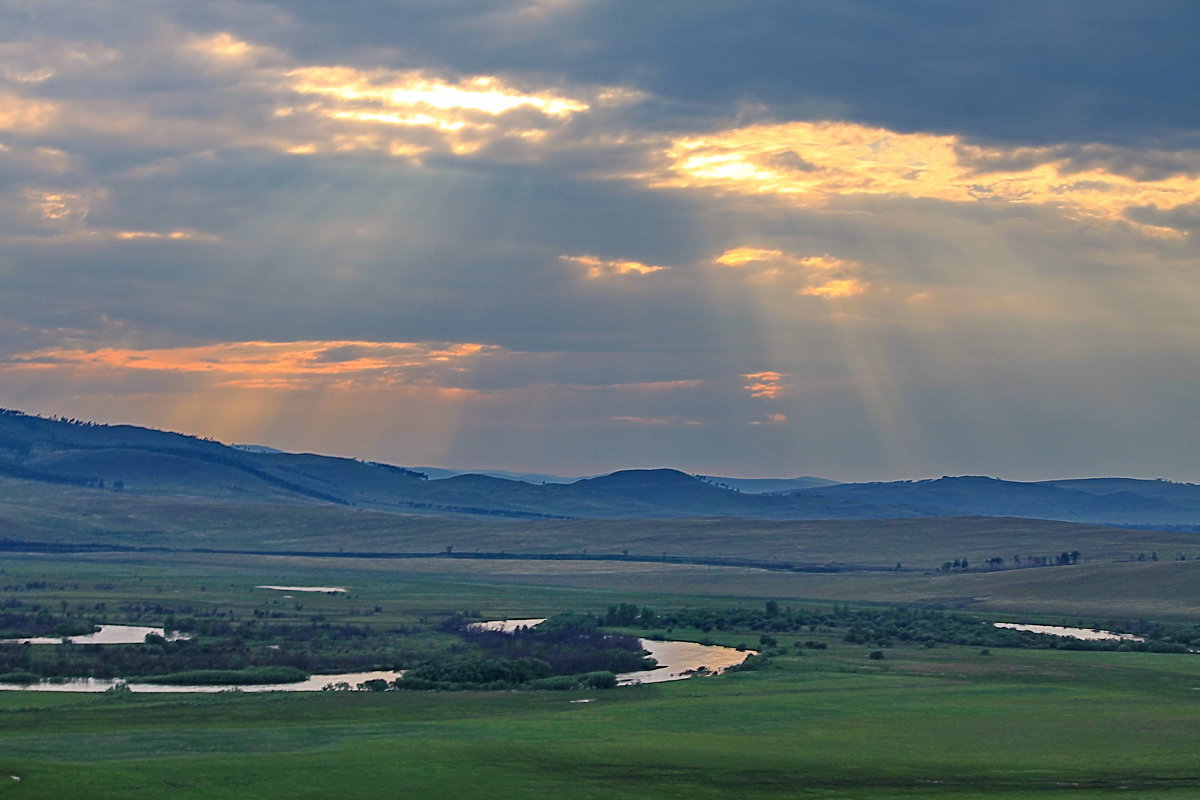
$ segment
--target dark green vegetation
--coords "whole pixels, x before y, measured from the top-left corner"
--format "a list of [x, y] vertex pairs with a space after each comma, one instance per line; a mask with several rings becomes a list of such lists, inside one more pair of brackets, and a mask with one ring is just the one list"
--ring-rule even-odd
[[441, 626], [443, 630], [452, 630], [472, 646], [472, 654], [445, 655], [412, 665], [396, 683], [398, 689], [437, 690], [536, 688], [540, 689], [611, 688], [616, 685], [616, 674], [654, 668], [655, 660], [647, 658], [637, 637], [605, 632], [598, 629], [598, 620], [591, 615], [569, 613], [552, 616], [536, 627], [522, 627], [509, 633], [478, 628], [464, 617], [451, 618]]
[[[190, 681], [167, 679], [184, 672], [250, 673], [256, 670], [286, 670], [299, 681], [316, 672], [348, 672], [382, 668], [414, 658], [414, 648], [404, 645], [402, 632], [319, 622], [284, 624], [249, 620], [244, 622], [176, 616], [172, 608], [156, 604], [141, 615], [146, 620], [195, 637], [172, 641], [153, 636], [146, 643], [115, 646], [97, 645], [50, 646], [40, 645], [0, 644], [0, 672], [28, 672], [44, 678], [63, 677], [123, 678], [166, 683], [186, 683]], [[112, 612], [119, 619], [127, 606], [120, 606]], [[256, 683], [282, 682], [274, 680], [252, 680]], [[200, 683], [221, 683], [207, 678]]]
[[215, 686], [235, 684], [283, 684], [301, 681], [309, 677], [308, 672], [292, 667], [280, 666], [241, 668], [237, 669], [196, 669], [134, 678], [137, 682], [168, 685], [211, 685]]
[[[668, 635], [678, 628], [697, 629], [705, 633], [713, 631], [760, 631], [758, 644], [769, 656], [783, 635], [809, 632], [838, 633], [844, 642], [883, 647], [901, 643], [917, 644], [930, 647], [940, 644], [964, 645], [971, 647], [1174, 653], [1184, 654], [1200, 647], [1200, 625], [1174, 625], [1127, 620], [1106, 623], [1125, 632], [1140, 634], [1144, 641], [1106, 639], [1082, 640], [996, 627], [975, 615], [914, 608], [855, 608], [835, 605], [832, 609], [780, 607], [775, 601], [768, 601], [764, 610], [743, 608], [691, 608], [657, 614], [645, 608], [636, 621], [665, 628]], [[796, 647], [807, 646], [797, 640]]]
[[461, 475], [432, 481], [423, 473], [390, 465], [309, 454], [248, 451], [209, 440], [131, 426], [109, 426], [69, 420], [47, 419], [0, 409], [0, 475], [50, 486], [87, 487], [144, 496], [181, 496], [278, 504], [329, 505], [444, 516], [525, 519], [730, 517], [786, 520], [909, 518], [987, 515], [1115, 524], [1173, 526], [1191, 531], [1200, 525], [1200, 486], [1119, 478], [1021, 483], [979, 477], [794, 488], [782, 481], [780, 491], [763, 494], [736, 491], [736, 484], [695, 477], [673, 470], [629, 470], [567, 484], [535, 484], [481, 475]]

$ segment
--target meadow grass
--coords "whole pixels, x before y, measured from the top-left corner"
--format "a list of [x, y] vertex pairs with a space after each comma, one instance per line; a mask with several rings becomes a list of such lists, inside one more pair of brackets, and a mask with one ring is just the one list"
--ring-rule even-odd
[[[885, 648], [881, 661], [867, 657], [873, 646], [843, 643], [835, 632], [779, 634], [789, 653], [772, 657], [766, 669], [677, 683], [583, 692], [237, 694], [109, 696], [0, 692], [0, 795], [32, 798], [373, 798], [412, 793], [427, 797], [685, 798], [1075, 798], [1190, 798], [1200, 794], [1194, 754], [1200, 750], [1200, 656], [1132, 653], [1043, 651], [901, 646]], [[489, 616], [542, 616], [559, 610], [601, 611], [619, 601], [656, 607], [758, 605], [764, 597], [805, 603], [803, 587], [790, 594], [741, 570], [746, 583], [702, 580], [722, 570], [674, 567], [631, 573], [609, 567], [573, 572], [558, 564], [538, 575], [526, 564], [487, 573], [471, 563], [414, 566], [395, 562], [199, 556], [146, 556], [12, 556], [0, 560], [5, 595], [59, 609], [106, 605], [111, 617], [123, 604], [193, 604], [246, 614], [269, 609], [299, 623], [314, 615], [383, 628], [468, 608]], [[671, 636], [757, 646], [757, 632], [675, 630]], [[346, 595], [304, 594], [255, 589], [256, 584], [347, 586]], [[796, 651], [791, 639], [822, 640], [829, 649]]]
[[818, 654], [775, 658], [771, 670], [599, 692], [409, 693], [292, 695], [144, 696], [117, 700], [99, 696], [69, 703], [0, 710], [0, 771], [20, 775], [22, 797], [379, 797], [399, 789], [432, 797], [850, 797], [1188, 797], [1200, 790], [1194, 758], [1200, 735], [1195, 725], [1200, 664], [1193, 657], [1105, 653], [1009, 651], [988, 657], [963, 648], [891, 649], [883, 663], [866, 660], [863, 648], [836, 644]]

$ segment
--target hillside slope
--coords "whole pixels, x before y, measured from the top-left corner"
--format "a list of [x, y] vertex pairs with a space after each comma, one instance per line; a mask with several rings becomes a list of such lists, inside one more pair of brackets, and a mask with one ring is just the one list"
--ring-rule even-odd
[[[1116, 478], [1080, 479], [1026, 483], [973, 476], [881, 483], [837, 484], [814, 478], [739, 480], [689, 475], [673, 469], [637, 469], [565, 483], [538, 483], [467, 473], [435, 480], [417, 470], [348, 458], [282, 452], [265, 447], [229, 446], [206, 439], [126, 425], [105, 425], [39, 417], [0, 409], [0, 476], [49, 484], [99, 488], [131, 494], [282, 504], [330, 504], [407, 514], [528, 519], [585, 518], [675, 519], [707, 517], [789, 520], [919, 518], [950, 516], [1018, 517], [1117, 525], [1200, 528], [1200, 485]], [[800, 482], [807, 488], [776, 491]]]

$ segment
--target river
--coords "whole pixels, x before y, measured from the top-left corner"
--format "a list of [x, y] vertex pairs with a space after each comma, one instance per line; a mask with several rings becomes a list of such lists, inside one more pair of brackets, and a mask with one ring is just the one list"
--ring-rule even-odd
[[191, 638], [188, 636], [174, 632], [169, 634], [162, 628], [126, 625], [100, 625], [98, 631], [89, 634], [66, 637], [36, 637], [0, 640], [0, 644], [56, 645], [67, 644], [92, 644], [115, 645], [144, 643], [146, 635], [153, 634], [171, 641]]
[[[40, 682], [35, 684], [0, 684], [0, 691], [103, 692], [124, 683], [132, 691], [140, 693], [212, 693], [234, 690], [249, 692], [283, 691], [288, 692], [315, 692], [337, 684], [347, 684], [352, 688], [369, 680], [393, 681], [403, 674], [399, 671], [377, 671], [371, 672], [313, 675], [305, 681], [284, 684], [234, 685], [170, 685], [131, 683], [118, 679], [102, 679], [86, 678]], [[729, 667], [740, 663], [756, 651], [682, 641], [660, 641], [642, 638], [640, 643], [659, 664], [657, 669], [618, 674], [618, 685], [633, 685], [680, 680], [699, 675], [719, 674]], [[91, 640], [91, 643], [117, 644], [143, 641], [145, 634], [151, 632], [163, 635], [162, 629], [142, 628], [135, 626], [101, 626], [102, 631], [90, 636], [98, 636], [108, 630], [106, 642]], [[475, 624], [494, 630], [511, 631], [524, 626], [531, 627], [543, 622], [544, 618], [530, 618], [493, 621]], [[5, 640], [38, 644], [62, 644], [62, 639]], [[71, 643], [85, 643], [86, 637], [71, 637]]]

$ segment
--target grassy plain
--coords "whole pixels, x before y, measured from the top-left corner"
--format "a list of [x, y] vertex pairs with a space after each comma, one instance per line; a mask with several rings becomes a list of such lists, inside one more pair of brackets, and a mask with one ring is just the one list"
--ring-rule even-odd
[[[427, 797], [688, 798], [748, 797], [869, 798], [1187, 798], [1199, 795], [1200, 656], [995, 649], [987, 656], [972, 648], [896, 646], [874, 661], [867, 646], [842, 643], [834, 633], [806, 632], [794, 638], [826, 641], [828, 650], [799, 650], [783, 635], [788, 650], [762, 670], [676, 683], [587, 692], [250, 694], [105, 696], [0, 692], [0, 796], [29, 798], [372, 798], [412, 793]], [[190, 603], [247, 614], [269, 608], [302, 622], [314, 616], [384, 627], [465, 608], [490, 616], [537, 616], [559, 610], [602, 610], [610, 603], [629, 602], [657, 607], [759, 605], [765, 597], [785, 602], [819, 602], [821, 583], [841, 577], [664, 565], [507, 563], [312, 559], [138, 554], [134, 556], [11, 556], [0, 560], [5, 595], [60, 606]], [[292, 594], [254, 588], [259, 584], [347, 586], [346, 595]], [[707, 633], [720, 643], [757, 642], [753, 631]], [[1084, 571], [1082, 566], [1015, 571], [1011, 575]], [[1165, 570], [1192, 566], [1185, 563], [1115, 566]], [[972, 576], [920, 576], [949, 583]], [[678, 638], [700, 638], [700, 631], [674, 631]], [[1092, 596], [1092, 610], [1108, 607], [1101, 597]], [[859, 574], [853, 592], [868, 585]]]
[[1200, 558], [1200, 537], [1193, 533], [1127, 530], [1096, 525], [1011, 518], [941, 518], [875, 520], [773, 521], [726, 519], [658, 520], [519, 520], [409, 516], [331, 506], [294, 506], [152, 496], [0, 479], [0, 537], [27, 541], [143, 547], [250, 549], [271, 552], [295, 551], [444, 553], [449, 548], [460, 554], [475, 552], [539, 554], [574, 554], [730, 558], [891, 568], [898, 562], [908, 571], [932, 570], [944, 562], [964, 558], [977, 566], [996, 556], [1011, 566], [1015, 556], [1027, 562], [1030, 556], [1055, 556], [1064, 551], [1080, 551], [1084, 563], [1120, 562], [1156, 554], [1164, 561]]
[[[18, 798], [369, 798], [413, 793], [428, 797], [660, 798], [788, 797], [896, 800], [900, 798], [1192, 798], [1200, 796], [1200, 656], [1011, 650], [899, 645], [873, 661], [867, 646], [842, 642], [839, 633], [808, 631], [779, 637], [787, 650], [761, 670], [679, 683], [586, 692], [244, 694], [127, 696], [0, 692], [0, 796]], [[106, 622], [160, 623], [169, 609], [189, 608], [241, 620], [267, 616], [279, 623], [344, 622], [385, 631], [468, 609], [488, 618], [545, 616], [560, 611], [601, 611], [620, 602], [655, 608], [871, 603], [963, 609], [1009, 620], [1120, 627], [1126, 619], [1200, 621], [1200, 536], [1026, 520], [916, 520], [798, 523], [722, 520], [505, 522], [402, 517], [336, 508], [288, 507], [125, 495], [0, 481], [0, 539], [177, 548], [177, 552], [0, 554], [0, 599], [37, 603], [54, 612], [100, 613]], [[692, 564], [574, 561], [343, 558], [184, 552], [195, 547], [382, 552], [643, 553], [787, 560], [903, 569], [818, 574]], [[982, 572], [936, 571], [944, 560], [1055, 554], [1066, 549], [1084, 553], [1080, 565]], [[756, 631], [675, 631], [672, 636], [755, 646]], [[315, 594], [259, 589], [260, 584], [345, 586], [345, 594]], [[792, 639], [825, 641], [827, 650], [797, 649]], [[1130, 561], [1144, 551], [1163, 560]]]

